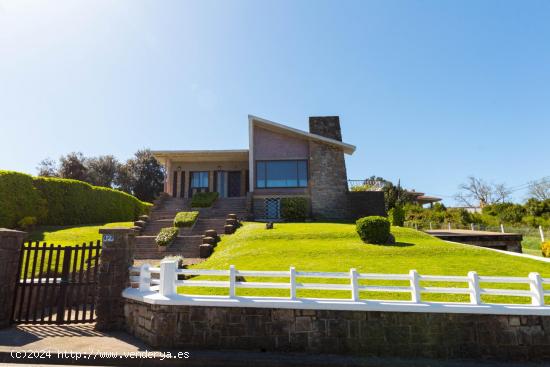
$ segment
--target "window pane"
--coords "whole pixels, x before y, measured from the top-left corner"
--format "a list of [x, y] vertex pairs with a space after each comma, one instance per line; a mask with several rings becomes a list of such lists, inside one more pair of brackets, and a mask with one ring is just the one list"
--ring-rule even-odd
[[307, 161], [299, 161], [297, 162], [298, 166], [298, 186], [301, 187], [307, 187], [308, 183], [307, 178], [308, 178], [307, 167]]
[[297, 176], [297, 170], [296, 161], [272, 161], [267, 163], [267, 187], [296, 187], [298, 183]]
[[208, 186], [208, 172], [192, 172], [191, 175], [191, 187], [194, 188], [207, 188]]
[[266, 187], [265, 174], [265, 162], [257, 162], [257, 170], [256, 175], [257, 179], [256, 186], [260, 188], [264, 188]]

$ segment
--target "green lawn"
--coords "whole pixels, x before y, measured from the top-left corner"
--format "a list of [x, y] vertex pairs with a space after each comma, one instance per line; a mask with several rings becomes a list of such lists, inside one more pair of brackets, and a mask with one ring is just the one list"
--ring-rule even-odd
[[523, 252], [527, 254], [538, 256], [542, 257], [541, 248], [541, 240], [539, 235], [524, 235], [523, 238], [522, 244]]
[[132, 227], [134, 222], [115, 222], [113, 223], [66, 226], [42, 226], [38, 227], [29, 234], [28, 240], [35, 241], [45, 242], [49, 244], [60, 245], [64, 246], [79, 245], [92, 241], [95, 242], [101, 239], [101, 235], [99, 233], [99, 229], [103, 227]]
[[[546, 277], [550, 277], [550, 264], [502, 254], [476, 247], [445, 242], [421, 232], [406, 228], [391, 227], [397, 241], [396, 245], [386, 246], [366, 244], [361, 241], [355, 231], [355, 224], [317, 223], [276, 223], [274, 230], [266, 230], [263, 223], [246, 223], [234, 235], [224, 236], [209, 259], [193, 268], [216, 269], [227, 269], [231, 263], [241, 270], [286, 270], [293, 265], [297, 271], [348, 271], [352, 267], [363, 273], [395, 273], [404, 274], [415, 268], [421, 275], [464, 275], [473, 270], [481, 275], [508, 276], [527, 276], [529, 272], [537, 272]], [[299, 290], [298, 296], [319, 297], [346, 297], [350, 292]], [[269, 295], [286, 296], [288, 291], [268, 290], [238, 289], [238, 295]], [[361, 293], [362, 298], [390, 299], [408, 299], [409, 295], [396, 293]], [[482, 296], [485, 301], [518, 303], [531, 302], [523, 297]], [[423, 294], [424, 300], [467, 300], [467, 296], [455, 295]], [[182, 288], [178, 291], [188, 293], [228, 294], [226, 289], [197, 289], [188, 287]], [[466, 286], [462, 283], [426, 283], [422, 286], [443, 286], [447, 287]], [[369, 285], [379, 284], [408, 285], [407, 282], [390, 281], [380, 282], [369, 281]], [[246, 281], [281, 281], [288, 282], [288, 278], [274, 280], [265, 278], [251, 279]], [[482, 287], [493, 288], [503, 287], [503, 284], [482, 284]], [[299, 279], [300, 282], [315, 282], [328, 281], [322, 279]], [[529, 289], [525, 284], [507, 286], [519, 289]], [[347, 283], [348, 280], [328, 280], [333, 283]], [[218, 281], [224, 278], [209, 277]]]
[[[114, 222], [116, 223], [95, 224], [71, 226], [44, 226], [38, 227], [30, 233], [27, 240], [34, 242], [38, 241], [41, 245], [45, 243], [48, 245], [52, 244], [56, 246], [60, 245], [61, 247], [88, 244], [95, 243], [102, 238], [98, 230], [103, 227], [132, 227], [134, 222]], [[58, 253], [49, 251], [47, 252], [33, 250], [25, 253], [30, 257], [29, 265], [27, 271], [27, 276], [31, 276], [36, 253], [36, 263], [34, 272], [37, 276], [42, 268], [42, 274], [46, 274], [48, 267], [50, 263], [50, 269], [55, 270], [55, 265]], [[80, 256], [75, 258], [74, 253], [71, 262], [71, 270], [80, 270], [83, 259], [85, 265], [88, 258], [88, 252], [85, 252], [83, 258]], [[60, 257], [57, 268], [61, 272], [62, 264], [62, 257]], [[96, 250], [91, 250], [92, 257], [96, 255]]]

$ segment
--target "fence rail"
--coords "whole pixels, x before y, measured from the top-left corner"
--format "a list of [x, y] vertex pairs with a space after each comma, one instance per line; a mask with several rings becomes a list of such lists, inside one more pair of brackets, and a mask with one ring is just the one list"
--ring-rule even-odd
[[372, 180], [366, 179], [368, 180], [348, 180], [348, 189], [352, 191], [360, 188], [361, 190], [359, 191], [379, 191], [383, 190], [383, 189], [387, 183], [386, 181], [380, 180]]
[[[288, 297], [279, 299], [297, 301], [320, 300], [316, 298], [297, 297], [297, 290], [307, 290], [348, 291], [350, 296], [326, 300], [332, 302], [383, 302], [362, 297], [361, 292], [410, 293], [410, 301], [395, 301], [407, 305], [433, 304], [479, 306], [504, 305], [497, 303], [482, 302], [481, 295], [525, 297], [529, 300], [530, 304], [517, 305], [523, 308], [536, 308], [550, 315], [550, 306], [545, 305], [545, 296], [550, 296], [550, 290], [545, 290], [544, 285], [550, 284], [550, 278], [543, 278], [537, 273], [530, 273], [527, 277], [489, 276], [481, 276], [472, 270], [465, 276], [420, 275], [415, 269], [406, 274], [385, 274], [359, 273], [355, 268], [347, 272], [323, 272], [297, 271], [293, 266], [287, 271], [252, 271], [238, 270], [232, 265], [226, 270], [178, 269], [176, 261], [163, 260], [158, 268], [147, 264], [130, 268], [131, 275], [130, 280], [134, 293], [153, 294], [167, 298], [178, 296], [178, 287], [227, 288], [226, 299], [238, 299], [259, 300], [267, 297], [236, 297], [237, 290], [246, 288], [265, 289], [275, 289], [288, 291]], [[423, 302], [422, 297], [424, 293], [435, 294], [448, 294], [469, 295], [469, 302]], [[497, 288], [483, 288], [480, 284], [526, 284], [529, 289]], [[275, 282], [243, 281], [244, 276], [263, 278], [289, 278], [284, 282]], [[409, 282], [401, 285], [372, 285], [364, 281], [396, 281]], [[191, 277], [206, 276], [227, 277], [227, 280], [186, 279], [178, 279], [179, 276]], [[422, 286], [421, 282], [439, 283], [462, 283], [467, 286], [455, 286]], [[301, 280], [316, 279], [333, 279], [347, 280], [347, 283], [335, 283], [328, 280], [322, 283], [297, 281]], [[210, 297], [198, 295], [193, 294], [193, 297]]]

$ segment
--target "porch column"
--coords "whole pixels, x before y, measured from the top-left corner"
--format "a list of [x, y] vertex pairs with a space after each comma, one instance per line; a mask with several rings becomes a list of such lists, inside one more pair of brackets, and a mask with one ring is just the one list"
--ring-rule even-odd
[[242, 169], [241, 171], [240, 190], [240, 196], [246, 196], [246, 169]]
[[185, 170], [185, 175], [184, 180], [185, 178], [184, 191], [184, 198], [189, 198], [189, 194], [190, 178], [190, 170]]
[[180, 198], [181, 186], [181, 169], [179, 169], [177, 170], [176, 185], [176, 197]]
[[209, 177], [209, 183], [208, 181], [209, 187], [209, 192], [213, 192], [214, 190], [214, 184], [213, 186], [214, 178], [214, 171], [210, 170], [208, 171]]
[[166, 184], [167, 186], [167, 190], [164, 191], [172, 196], [172, 178], [173, 174], [172, 169], [172, 164], [170, 160], [167, 160], [166, 167], [167, 176], [167, 180]]

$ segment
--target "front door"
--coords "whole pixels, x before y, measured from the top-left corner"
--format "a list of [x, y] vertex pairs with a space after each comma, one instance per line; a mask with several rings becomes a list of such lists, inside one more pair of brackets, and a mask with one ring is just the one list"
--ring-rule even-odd
[[229, 172], [228, 173], [228, 197], [237, 197], [241, 196], [240, 190], [241, 182], [241, 172], [239, 171], [231, 171]]

